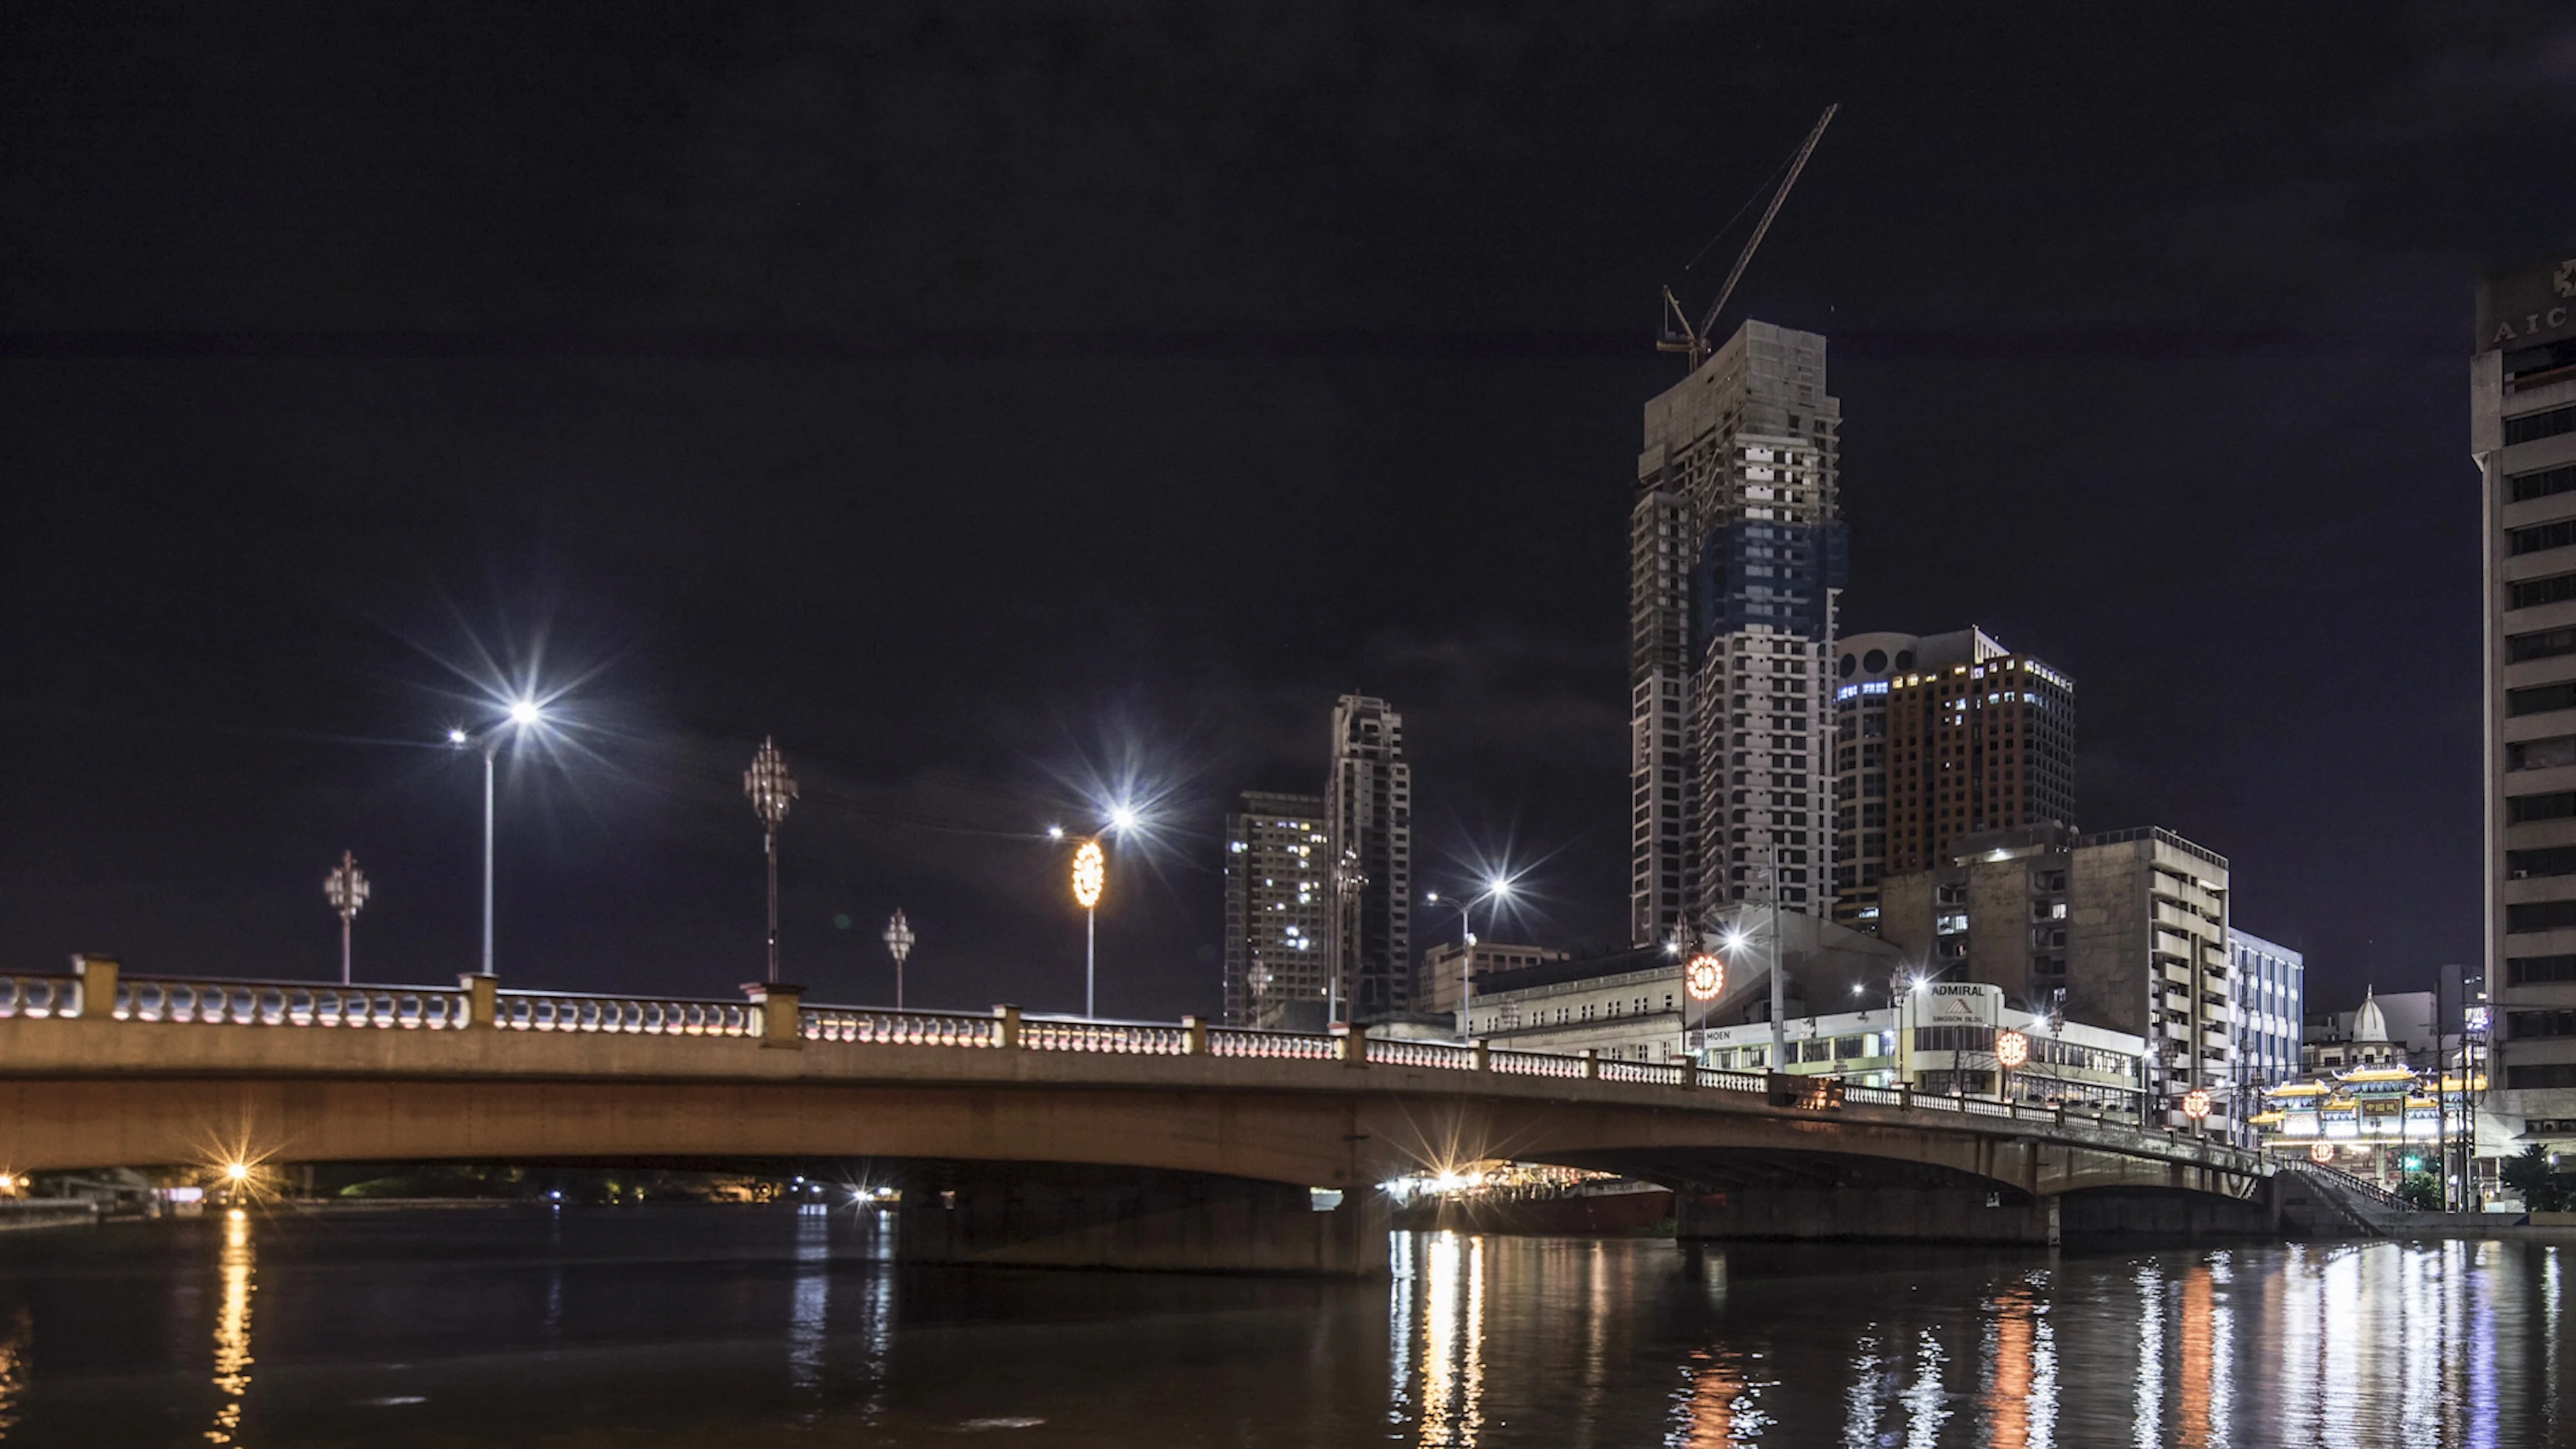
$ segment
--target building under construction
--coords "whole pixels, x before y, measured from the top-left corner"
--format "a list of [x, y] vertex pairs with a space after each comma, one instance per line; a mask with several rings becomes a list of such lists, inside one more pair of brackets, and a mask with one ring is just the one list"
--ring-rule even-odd
[[1824, 337], [1749, 320], [1676, 385], [1648, 403], [1632, 518], [1632, 936], [1640, 945], [1663, 940], [1687, 919], [1714, 920], [1733, 902], [1775, 899], [1785, 909], [1828, 917], [1833, 904], [1833, 718], [1830, 697], [1837, 597], [1847, 570], [1838, 502], [1839, 401], [1826, 392]]

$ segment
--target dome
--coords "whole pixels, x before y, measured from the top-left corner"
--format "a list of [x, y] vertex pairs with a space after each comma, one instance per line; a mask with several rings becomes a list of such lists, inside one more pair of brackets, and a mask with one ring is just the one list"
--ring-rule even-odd
[[2376, 1003], [2370, 989], [2366, 986], [2364, 1002], [2354, 1017], [2353, 1039], [2356, 1043], [2385, 1042], [2389, 1040], [2387, 1027], [2382, 1010]]

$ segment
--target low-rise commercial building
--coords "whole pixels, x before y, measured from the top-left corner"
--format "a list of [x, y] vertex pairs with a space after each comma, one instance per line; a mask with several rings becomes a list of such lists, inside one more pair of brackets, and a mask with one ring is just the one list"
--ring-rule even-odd
[[1433, 946], [1422, 955], [1414, 996], [1416, 1013], [1427, 1015], [1457, 1012], [1462, 990], [1462, 977], [1473, 980], [1480, 996], [1486, 982], [1508, 972], [1569, 960], [1570, 953], [1529, 945], [1478, 941], [1471, 948], [1454, 941]]

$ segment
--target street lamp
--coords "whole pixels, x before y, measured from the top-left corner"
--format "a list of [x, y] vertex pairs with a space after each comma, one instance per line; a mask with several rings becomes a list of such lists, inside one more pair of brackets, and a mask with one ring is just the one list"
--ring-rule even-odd
[[900, 1012], [904, 1007], [904, 964], [917, 937], [908, 925], [904, 912], [898, 907], [882, 937], [897, 967], [897, 1008]]
[[777, 832], [799, 790], [772, 738], [765, 736], [751, 768], [744, 773], [744, 789], [763, 825], [768, 885], [767, 981], [774, 986], [779, 981], [778, 944]]
[[[1458, 1009], [1458, 1036], [1463, 1045], [1470, 1039], [1470, 1012], [1472, 1001], [1472, 972], [1473, 948], [1478, 939], [1471, 928], [1473, 906], [1488, 900], [1500, 901], [1511, 893], [1512, 883], [1509, 878], [1497, 875], [1489, 879], [1483, 892], [1466, 900], [1450, 902], [1460, 913], [1462, 952], [1460, 963], [1461, 992]], [[1435, 891], [1426, 894], [1426, 903], [1442, 904], [1439, 894]]]
[[353, 853], [344, 850], [343, 862], [325, 877], [326, 898], [343, 922], [343, 985], [351, 984], [351, 928], [353, 919], [369, 897], [370, 884], [354, 863]]
[[2029, 1058], [2029, 1039], [2021, 1031], [2004, 1030], [1999, 1032], [1995, 1040], [1995, 1055], [2000, 1069], [1997, 1085], [1999, 1098], [2010, 1099], [2009, 1089], [2010, 1073], [2021, 1068]]
[[448, 731], [448, 743], [455, 748], [478, 747], [483, 758], [484, 849], [481, 975], [494, 976], [494, 788], [496, 756], [503, 744], [543, 722], [543, 708], [531, 699], [522, 698], [509, 704], [505, 719], [473, 734], [459, 727]]
[[1105, 887], [1105, 852], [1098, 838], [1085, 838], [1073, 856], [1071, 883], [1074, 900], [1086, 910], [1086, 1018], [1096, 1017], [1096, 907]]

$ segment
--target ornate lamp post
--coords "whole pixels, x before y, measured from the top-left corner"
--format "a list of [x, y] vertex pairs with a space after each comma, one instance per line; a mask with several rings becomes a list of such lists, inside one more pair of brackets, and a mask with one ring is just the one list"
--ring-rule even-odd
[[1096, 1017], [1096, 906], [1105, 888], [1105, 852], [1099, 839], [1082, 840], [1073, 857], [1071, 882], [1074, 899], [1086, 910], [1086, 1017]]
[[897, 967], [897, 1010], [904, 1009], [904, 964], [917, 937], [908, 924], [904, 912], [898, 907], [882, 937]]
[[2019, 1031], [2007, 1029], [1999, 1032], [1995, 1042], [1995, 1054], [2000, 1069], [1997, 1086], [1999, 1098], [2009, 1099], [2011, 1095], [2009, 1088], [2010, 1074], [2019, 1069], [2027, 1062], [2029, 1054], [2029, 1041], [2026, 1035]]
[[2194, 1087], [2184, 1095], [2181, 1104], [2182, 1111], [2191, 1122], [2196, 1133], [2205, 1131], [2205, 1121], [2213, 1109], [2212, 1095], [2206, 1088]]
[[799, 790], [772, 738], [766, 737], [744, 779], [744, 791], [764, 825], [768, 883], [767, 981], [774, 986], [778, 981], [778, 927], [777, 832]]
[[326, 897], [343, 922], [343, 985], [351, 984], [351, 940], [353, 919], [369, 897], [370, 884], [355, 865], [353, 853], [345, 850], [342, 862], [325, 877]]

